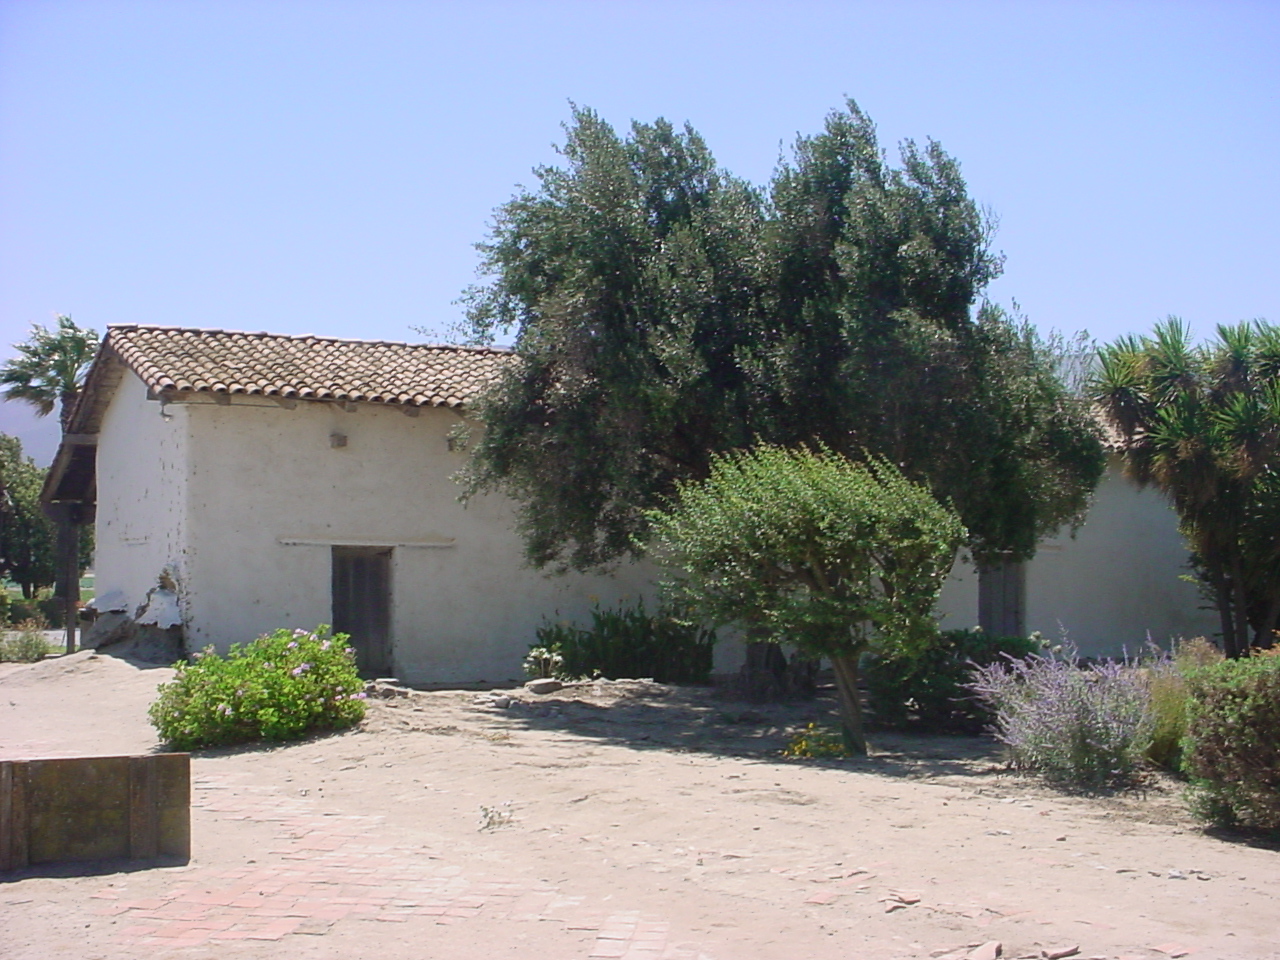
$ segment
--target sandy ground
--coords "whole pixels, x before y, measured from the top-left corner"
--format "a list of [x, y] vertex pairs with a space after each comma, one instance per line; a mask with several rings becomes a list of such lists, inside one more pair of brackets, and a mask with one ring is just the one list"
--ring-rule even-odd
[[[0, 957], [9, 960], [60, 958], [469, 958], [473, 957], [776, 960], [994, 956], [1039, 957], [1078, 947], [1080, 957], [1280, 958], [1280, 853], [1204, 832], [1184, 815], [1175, 785], [1156, 782], [1146, 793], [1099, 798], [1066, 795], [1003, 770], [997, 745], [981, 739], [876, 736], [870, 760], [820, 763], [780, 759], [787, 731], [830, 708], [823, 703], [762, 707], [719, 700], [707, 691], [626, 682], [573, 685], [543, 698], [521, 690], [505, 708], [495, 692], [415, 692], [374, 701], [361, 728], [288, 746], [203, 752], [193, 758], [193, 860], [185, 866], [124, 870], [121, 864], [0, 875]], [[89, 652], [28, 666], [0, 665], [0, 758], [141, 753], [158, 749], [144, 710], [168, 671]]]

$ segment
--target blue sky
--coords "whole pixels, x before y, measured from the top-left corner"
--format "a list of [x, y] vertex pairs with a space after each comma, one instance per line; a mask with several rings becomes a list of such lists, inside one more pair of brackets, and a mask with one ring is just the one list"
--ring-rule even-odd
[[[661, 117], [694, 124], [725, 168], [761, 183], [795, 134], [816, 132], [825, 113], [852, 95], [875, 120], [890, 151], [901, 138], [937, 138], [961, 162], [973, 196], [997, 214], [1007, 273], [989, 292], [998, 301], [1016, 300], [1038, 326], [1111, 339], [1175, 312], [1206, 334], [1217, 324], [1261, 316], [1280, 322], [1280, 176], [1280, 4], [1269, 2], [822, 2], [398, 2], [377, 0], [0, 0], [0, 346], [61, 311], [92, 327], [131, 322], [414, 340], [417, 326], [444, 340], [493, 210], [541, 163], [552, 163], [571, 99], [618, 125]], [[3, 403], [0, 430], [21, 435], [39, 460], [51, 455], [54, 429]]]

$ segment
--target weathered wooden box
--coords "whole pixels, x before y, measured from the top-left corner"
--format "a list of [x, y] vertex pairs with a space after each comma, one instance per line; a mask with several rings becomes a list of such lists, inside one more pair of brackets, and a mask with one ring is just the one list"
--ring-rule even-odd
[[0, 761], [0, 872], [41, 864], [119, 859], [189, 860], [190, 854], [190, 759], [187, 753], [172, 753], [159, 755]]

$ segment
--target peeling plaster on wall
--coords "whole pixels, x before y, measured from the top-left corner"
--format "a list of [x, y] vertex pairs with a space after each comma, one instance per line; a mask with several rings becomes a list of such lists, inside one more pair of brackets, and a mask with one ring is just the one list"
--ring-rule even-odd
[[[135, 375], [126, 373], [104, 416], [97, 449], [97, 483], [99, 495], [96, 524], [95, 574], [98, 596], [111, 599], [111, 610], [138, 611], [147, 605], [160, 575], [181, 583], [187, 552], [189, 465], [189, 422], [184, 405], [162, 403], [147, 399], [147, 389]], [[181, 593], [174, 602], [181, 617]]]
[[141, 625], [154, 625], [165, 629], [182, 625], [183, 619], [180, 612], [178, 593], [157, 586], [150, 591], [147, 599], [138, 609], [134, 618], [135, 622]]

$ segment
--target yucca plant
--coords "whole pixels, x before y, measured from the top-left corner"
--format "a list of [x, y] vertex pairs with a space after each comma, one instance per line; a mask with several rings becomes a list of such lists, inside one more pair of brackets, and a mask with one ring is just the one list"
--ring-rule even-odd
[[1172, 316], [1148, 337], [1125, 337], [1102, 349], [1090, 393], [1117, 433], [1128, 476], [1141, 483], [1154, 485], [1166, 495], [1179, 515], [1181, 528], [1191, 550], [1194, 569], [1219, 612], [1224, 650], [1229, 657], [1241, 657], [1252, 647], [1270, 647], [1280, 623], [1280, 455], [1280, 327], [1260, 321], [1218, 327], [1215, 338], [1202, 346], [1193, 344], [1188, 325]]

